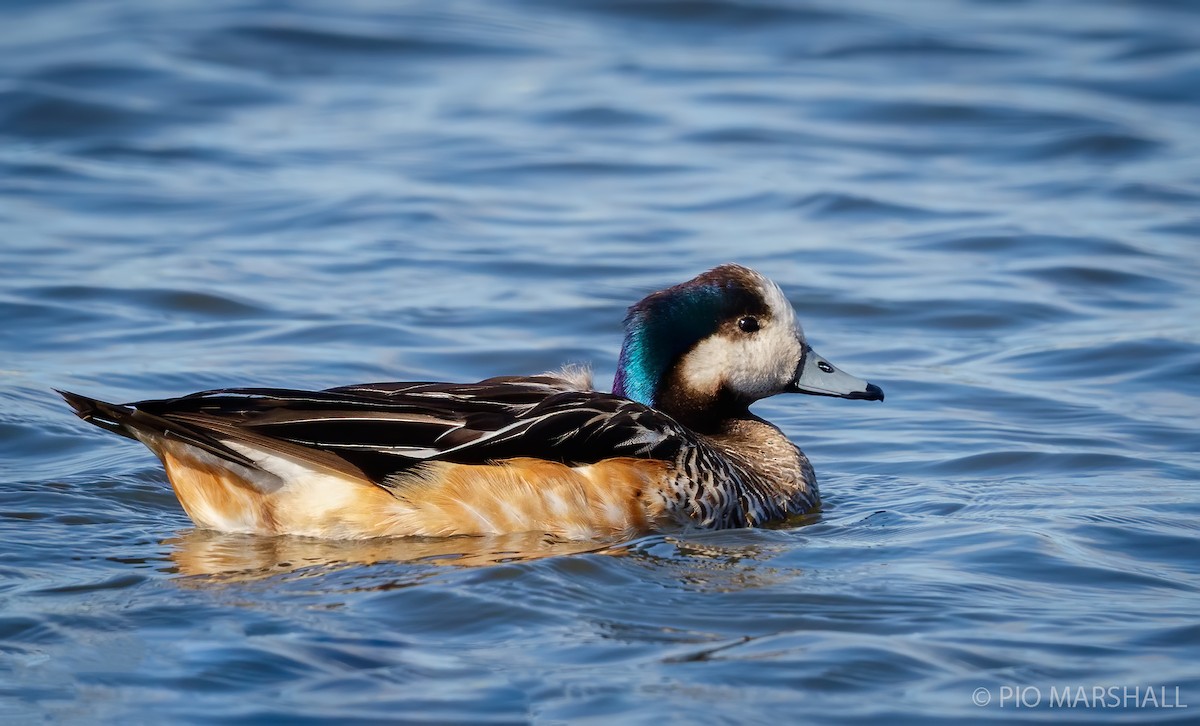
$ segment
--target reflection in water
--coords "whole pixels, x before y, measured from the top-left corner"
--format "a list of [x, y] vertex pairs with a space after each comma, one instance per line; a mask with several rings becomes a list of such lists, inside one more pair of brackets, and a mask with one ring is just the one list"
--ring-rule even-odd
[[699, 532], [686, 536], [670, 536], [646, 539], [629, 545], [627, 551], [630, 557], [645, 564], [659, 577], [666, 571], [686, 589], [713, 592], [733, 592], [760, 588], [788, 581], [800, 575], [801, 571], [791, 568], [777, 568], [767, 564], [774, 556], [787, 550], [787, 544], [766, 541], [744, 542], [723, 542], [729, 535], [719, 532]]
[[287, 536], [267, 537], [192, 529], [162, 542], [170, 548], [168, 554], [181, 576], [207, 578], [224, 583], [249, 581], [309, 570], [315, 575], [346, 567], [387, 563], [460, 567], [480, 567], [580, 554], [599, 554], [624, 557], [650, 568], [654, 577], [660, 577], [665, 568], [684, 589], [728, 592], [758, 588], [793, 579], [799, 571], [768, 566], [764, 563], [787, 546], [762, 542], [720, 542], [721, 533], [699, 532], [687, 535], [652, 535], [628, 542], [578, 541], [561, 540], [542, 533], [521, 533], [501, 536], [432, 538], [410, 537], [344, 541]]
[[484, 537], [416, 538], [381, 538], [353, 541], [339, 541], [287, 536], [270, 537], [221, 533], [208, 530], [194, 529], [163, 542], [171, 548], [170, 557], [182, 575], [216, 577], [224, 581], [242, 581], [258, 579], [307, 568], [323, 568], [396, 562], [473, 567], [544, 558], [551, 556], [605, 551], [610, 544], [592, 541], [562, 541], [538, 532]]

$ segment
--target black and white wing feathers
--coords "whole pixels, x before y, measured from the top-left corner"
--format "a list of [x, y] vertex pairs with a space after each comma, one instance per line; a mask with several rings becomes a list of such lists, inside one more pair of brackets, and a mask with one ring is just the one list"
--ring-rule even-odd
[[643, 405], [611, 394], [581, 390], [567, 381], [548, 376], [495, 378], [471, 384], [415, 382], [367, 384], [316, 391], [263, 388], [220, 389], [172, 399], [133, 403], [138, 410], [222, 438], [242, 432], [256, 440], [285, 441], [293, 452], [299, 447], [337, 455], [377, 482], [427, 460], [472, 464], [517, 457], [530, 457], [572, 464], [585, 464], [619, 456], [671, 460], [694, 436], [668, 416]]

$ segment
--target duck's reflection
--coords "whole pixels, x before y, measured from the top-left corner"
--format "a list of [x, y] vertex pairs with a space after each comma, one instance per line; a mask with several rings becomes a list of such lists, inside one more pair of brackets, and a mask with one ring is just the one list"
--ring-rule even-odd
[[169, 555], [181, 575], [214, 577], [224, 580], [253, 580], [302, 569], [374, 564], [382, 562], [398, 562], [474, 567], [588, 552], [611, 552], [612, 543], [592, 541], [564, 541], [539, 533], [529, 533], [484, 537], [414, 538], [383, 538], [355, 541], [326, 540], [286, 536], [270, 537], [230, 534], [194, 529], [163, 541], [170, 548]]
[[[399, 537], [351, 541], [327, 540], [289, 536], [270, 537], [221, 533], [193, 528], [163, 541], [179, 575], [204, 581], [233, 582], [253, 581], [280, 575], [318, 577], [340, 569], [380, 563], [402, 563], [420, 566], [480, 567], [586, 553], [625, 557], [631, 564], [674, 574], [674, 578], [682, 587], [722, 591], [751, 589], [798, 576], [798, 569], [769, 565], [773, 558], [793, 545], [779, 539], [768, 530], [746, 530], [650, 535], [629, 541], [568, 541], [538, 532], [483, 537], [467, 536], [440, 538]], [[421, 578], [433, 572], [421, 567]]]

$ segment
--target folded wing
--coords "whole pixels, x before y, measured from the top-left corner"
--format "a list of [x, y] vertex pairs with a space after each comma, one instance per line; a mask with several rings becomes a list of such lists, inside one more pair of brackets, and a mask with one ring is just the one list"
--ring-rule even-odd
[[131, 404], [137, 411], [219, 444], [231, 441], [278, 442], [294, 456], [307, 451], [326, 464], [332, 454], [378, 483], [426, 461], [478, 464], [521, 456], [570, 464], [588, 464], [617, 456], [671, 460], [693, 436], [668, 416], [635, 402], [608, 394], [581, 390], [568, 381], [548, 376], [494, 378], [472, 384], [412, 382], [355, 385], [319, 391], [260, 388], [220, 389], [173, 399], [146, 401]]

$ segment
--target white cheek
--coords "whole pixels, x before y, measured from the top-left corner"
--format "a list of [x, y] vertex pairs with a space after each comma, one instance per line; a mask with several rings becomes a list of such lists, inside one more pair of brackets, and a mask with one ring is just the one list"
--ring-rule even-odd
[[794, 329], [783, 324], [775, 323], [737, 343], [738, 354], [733, 359], [726, 381], [729, 388], [744, 397], [756, 400], [780, 393], [792, 381], [800, 358], [801, 348]]
[[713, 337], [702, 341], [680, 361], [679, 369], [682, 382], [690, 389], [706, 393], [715, 393], [717, 389], [726, 378], [735, 354], [735, 347], [729, 340], [719, 337]]
[[742, 397], [754, 400], [780, 393], [793, 378], [800, 357], [801, 347], [794, 329], [785, 324], [774, 323], [753, 334], [735, 338], [715, 337], [702, 341], [680, 363], [681, 378], [685, 385], [696, 391], [714, 394], [722, 384]]

